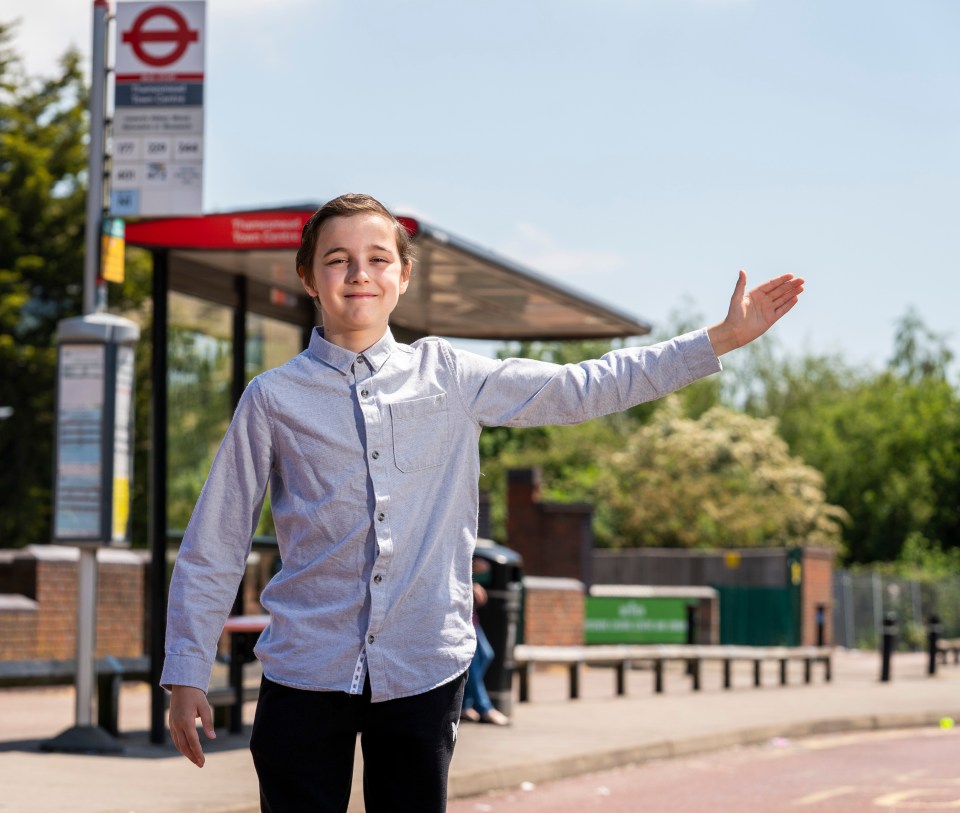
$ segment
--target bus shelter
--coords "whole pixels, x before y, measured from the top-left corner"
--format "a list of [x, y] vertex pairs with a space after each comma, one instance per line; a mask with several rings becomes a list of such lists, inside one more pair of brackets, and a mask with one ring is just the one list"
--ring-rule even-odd
[[[158, 686], [164, 651], [168, 543], [182, 534], [219, 443], [246, 384], [252, 377], [293, 357], [305, 347], [320, 316], [296, 275], [295, 260], [303, 226], [320, 204], [303, 205], [127, 223], [126, 243], [149, 250], [153, 261], [152, 421], [151, 500], [150, 656], [154, 696], [151, 715], [151, 741], [164, 741], [164, 699]], [[417, 252], [410, 286], [390, 320], [395, 337], [405, 343], [426, 335], [488, 340], [554, 340], [615, 338], [648, 334], [651, 326], [415, 218], [399, 217], [412, 236]], [[269, 536], [273, 527], [267, 510], [258, 532]]]

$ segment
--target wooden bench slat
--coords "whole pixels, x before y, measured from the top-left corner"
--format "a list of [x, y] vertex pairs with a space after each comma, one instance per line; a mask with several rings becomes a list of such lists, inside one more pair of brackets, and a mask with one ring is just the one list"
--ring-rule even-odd
[[804, 665], [804, 677], [806, 684], [811, 681], [812, 664], [816, 662], [824, 664], [824, 680], [830, 682], [832, 648], [813, 646], [789, 647], [757, 647], [730, 645], [622, 645], [549, 646], [517, 645], [514, 650], [514, 659], [520, 675], [520, 702], [529, 700], [530, 674], [534, 665], [565, 665], [569, 671], [569, 697], [575, 700], [579, 695], [579, 668], [583, 665], [616, 667], [616, 691], [618, 695], [626, 694], [625, 671], [630, 663], [652, 663], [654, 670], [654, 692], [663, 692], [663, 664], [672, 661], [685, 663], [694, 691], [701, 689], [701, 664], [706, 661], [720, 661], [723, 665], [723, 687], [730, 688], [732, 684], [731, 673], [733, 661], [745, 661], [753, 664], [753, 684], [758, 687], [762, 685], [762, 663], [775, 660], [779, 665], [781, 686], [787, 684], [789, 661], [802, 661]]

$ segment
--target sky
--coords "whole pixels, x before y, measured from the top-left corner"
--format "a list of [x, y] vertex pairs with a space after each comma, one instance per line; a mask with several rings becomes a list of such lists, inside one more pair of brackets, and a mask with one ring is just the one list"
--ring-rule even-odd
[[[207, 0], [204, 208], [207, 212], [324, 200], [345, 192], [368, 192], [399, 214], [412, 215], [664, 329], [682, 320], [709, 323], [723, 318], [740, 267], [754, 284], [788, 271], [808, 280], [800, 305], [773, 329], [782, 353], [838, 355], [851, 364], [880, 370], [892, 355], [896, 323], [911, 309], [960, 356], [960, 225], [960, 3], [950, 0], [487, 0], [480, 2], [427, 0]], [[93, 0], [3, 0], [0, 20], [21, 19], [14, 44], [32, 74], [54, 73], [57, 59], [71, 44], [89, 56]]]

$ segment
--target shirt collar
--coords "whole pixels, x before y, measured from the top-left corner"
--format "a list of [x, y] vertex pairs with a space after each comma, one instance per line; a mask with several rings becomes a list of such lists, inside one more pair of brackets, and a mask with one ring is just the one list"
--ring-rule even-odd
[[376, 343], [361, 353], [356, 353], [328, 341], [324, 338], [322, 326], [317, 326], [311, 335], [309, 346], [309, 352], [315, 358], [333, 367], [346, 375], [359, 356], [363, 356], [374, 372], [379, 371], [397, 345], [392, 333], [388, 327], [383, 337]]

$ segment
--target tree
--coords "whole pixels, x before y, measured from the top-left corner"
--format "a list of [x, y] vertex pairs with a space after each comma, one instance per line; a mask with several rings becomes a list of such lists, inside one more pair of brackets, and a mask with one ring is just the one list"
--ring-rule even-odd
[[910, 308], [897, 325], [893, 355], [887, 367], [909, 383], [916, 383], [929, 380], [947, 381], [947, 370], [954, 357], [946, 342], [945, 337], [933, 331], [927, 327], [915, 309]]
[[806, 357], [799, 360], [774, 361], [763, 358], [751, 371], [752, 380], [759, 383], [745, 407], [755, 415], [774, 416], [791, 451], [823, 473], [828, 501], [845, 507], [851, 518], [843, 533], [849, 563], [898, 560], [909, 538], [922, 538], [935, 548], [960, 548], [960, 396], [947, 380], [947, 367], [952, 357], [939, 336], [928, 330], [912, 310], [901, 321], [896, 332], [895, 349], [888, 369], [879, 372], [853, 368], [834, 357]]
[[57, 76], [41, 80], [25, 77], [19, 57], [11, 46], [12, 26], [0, 24], [0, 405], [14, 409], [11, 416], [0, 423], [0, 452], [5, 463], [0, 470], [0, 545], [13, 546], [49, 541], [56, 353], [55, 338], [57, 321], [81, 311], [85, 193], [84, 184], [87, 95], [76, 50], [63, 56]]
[[960, 529], [958, 498], [960, 459], [960, 400], [947, 382], [929, 379], [912, 383], [887, 370], [872, 379], [856, 382], [843, 392], [812, 402], [802, 418], [794, 414], [788, 436], [792, 449], [825, 474], [829, 498], [844, 506], [852, 517], [846, 535], [850, 559], [856, 562], [891, 561], [899, 557], [905, 541], [913, 532], [943, 546], [957, 546]]
[[714, 548], [813, 545], [839, 549], [845, 512], [825, 499], [823, 478], [818, 471], [791, 454], [785, 442], [776, 435], [776, 421], [753, 418], [723, 407], [713, 407], [696, 421], [684, 416], [673, 396], [658, 410], [651, 422], [634, 433], [602, 466], [597, 497], [613, 512], [616, 533], [611, 541], [614, 547], [657, 546], [695, 548]]

